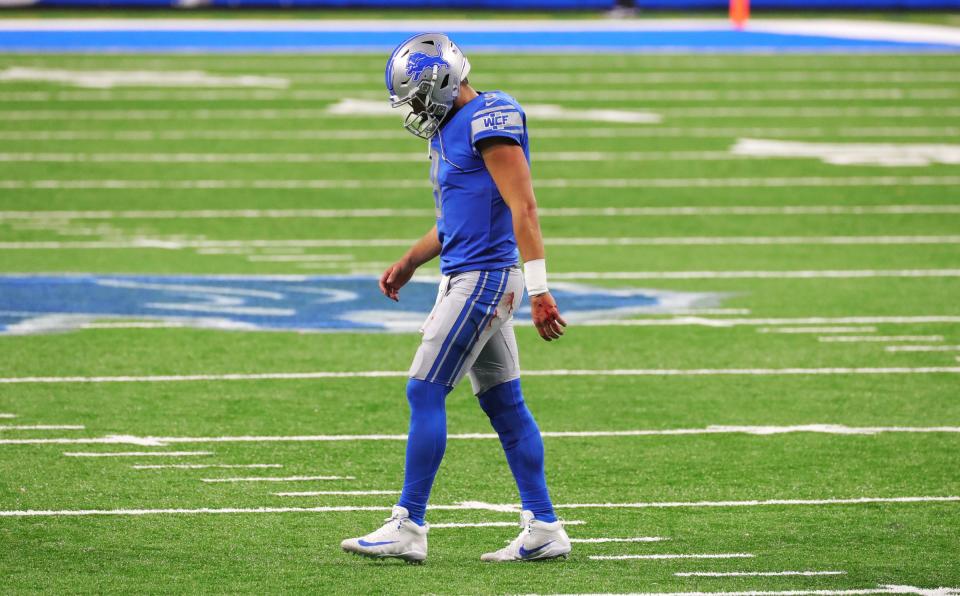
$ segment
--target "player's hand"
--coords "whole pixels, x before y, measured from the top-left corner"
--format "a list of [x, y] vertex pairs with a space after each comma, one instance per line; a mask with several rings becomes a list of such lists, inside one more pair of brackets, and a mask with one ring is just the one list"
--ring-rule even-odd
[[556, 303], [549, 292], [531, 297], [531, 312], [533, 321], [541, 337], [547, 341], [551, 341], [560, 337], [564, 332], [563, 328], [567, 326], [566, 321], [561, 317]]
[[379, 286], [383, 294], [387, 297], [395, 301], [399, 302], [399, 291], [411, 278], [416, 269], [407, 261], [402, 259], [386, 269], [379, 280]]

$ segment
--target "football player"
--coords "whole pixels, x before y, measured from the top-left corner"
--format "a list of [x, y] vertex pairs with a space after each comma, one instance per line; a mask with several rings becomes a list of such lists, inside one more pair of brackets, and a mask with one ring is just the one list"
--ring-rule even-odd
[[[402, 494], [385, 525], [368, 535], [342, 541], [343, 550], [375, 558], [395, 557], [416, 564], [426, 559], [428, 526], [424, 519], [431, 488], [446, 447], [445, 398], [465, 374], [498, 436], [519, 490], [522, 506], [520, 535], [506, 547], [482, 555], [480, 560], [495, 562], [541, 560], [567, 556], [571, 549], [569, 540], [553, 509], [544, 474], [544, 447], [538, 426], [524, 402], [512, 315], [520, 304], [525, 284], [531, 302], [533, 322], [544, 341], [558, 340], [566, 324], [548, 290], [544, 251], [530, 171], [528, 136], [524, 111], [515, 99], [502, 91], [480, 92], [467, 82], [471, 64], [445, 33], [426, 33], [409, 38], [396, 48], [387, 61], [385, 77], [392, 107], [406, 111], [404, 127], [415, 135], [429, 140], [430, 168], [437, 223], [380, 277], [380, 289], [389, 299], [398, 300], [400, 291], [418, 267], [439, 256], [442, 276], [436, 303], [422, 328], [422, 341], [411, 366], [406, 391], [411, 413]], [[518, 266], [518, 256], [523, 260], [523, 273]]]

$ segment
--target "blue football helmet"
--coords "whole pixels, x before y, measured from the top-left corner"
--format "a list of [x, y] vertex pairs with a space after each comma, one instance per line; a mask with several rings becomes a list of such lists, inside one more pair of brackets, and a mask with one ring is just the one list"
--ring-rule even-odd
[[405, 111], [404, 128], [418, 137], [429, 139], [435, 134], [444, 118], [451, 109], [459, 93], [462, 81], [467, 78], [470, 70], [469, 61], [447, 35], [442, 33], [424, 33], [409, 38], [395, 49], [388, 60], [385, 72], [385, 83], [390, 96], [391, 106]]

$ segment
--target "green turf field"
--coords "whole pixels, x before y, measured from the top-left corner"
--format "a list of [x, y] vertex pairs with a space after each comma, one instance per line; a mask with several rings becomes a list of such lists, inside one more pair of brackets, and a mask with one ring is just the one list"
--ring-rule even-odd
[[[503, 88], [526, 104], [560, 105], [571, 120], [530, 116], [534, 172], [552, 278], [598, 286], [721, 293], [720, 312], [652, 315], [571, 327], [561, 342], [544, 344], [529, 325], [519, 328], [527, 400], [546, 434], [548, 480], [571, 538], [661, 538], [649, 541], [576, 543], [569, 561], [493, 567], [478, 558], [515, 536], [516, 527], [442, 527], [515, 520], [516, 491], [496, 439], [451, 438], [432, 498], [430, 557], [424, 567], [355, 559], [339, 551], [339, 540], [374, 529], [395, 500], [391, 495], [277, 496], [281, 492], [397, 490], [401, 484], [406, 411], [403, 374], [418, 343], [417, 334], [251, 332], [169, 328], [95, 328], [0, 337], [0, 592], [520, 593], [779, 592], [830, 595], [902, 592], [946, 596], [960, 587], [960, 176], [956, 141], [960, 127], [960, 57], [935, 55], [801, 55], [473, 56], [472, 83], [481, 90]], [[290, 87], [125, 87], [94, 89], [39, 82], [0, 82], [0, 271], [7, 273], [294, 274], [377, 273], [432, 224], [424, 145], [385, 116], [326, 112], [338, 99], [381, 100], [383, 56], [189, 55], [3, 55], [0, 69], [196, 71], [286, 79]], [[731, 155], [741, 138], [828, 144], [940, 145], [930, 163], [886, 165], [826, 163], [818, 158]], [[491, 432], [465, 385], [448, 398], [450, 434]], [[10, 444], [14, 440], [112, 436], [169, 437], [165, 444], [129, 438], [116, 443]], [[595, 110], [651, 112], [660, 122], [625, 124]], [[343, 479], [272, 482], [203, 482], [210, 479], [317, 476]], [[696, 576], [687, 573], [781, 572], [837, 572], [823, 575]], [[133, 468], [173, 464], [272, 465], [268, 468]], [[377, 377], [309, 378], [306, 373], [395, 372]], [[593, 559], [620, 555], [712, 555], [707, 558]], [[140, 457], [76, 457], [76, 453], [146, 452]], [[783, 432], [796, 425], [838, 425], [815, 432]], [[16, 429], [37, 425], [80, 425], [83, 429]], [[369, 283], [370, 309], [385, 301]], [[239, 374], [238, 380], [179, 378]], [[248, 376], [294, 372], [287, 380]], [[158, 457], [169, 450], [201, 454]]]

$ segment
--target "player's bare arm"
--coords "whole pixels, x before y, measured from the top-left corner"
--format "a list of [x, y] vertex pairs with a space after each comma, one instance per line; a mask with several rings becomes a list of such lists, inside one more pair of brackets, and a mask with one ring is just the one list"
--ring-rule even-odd
[[[516, 241], [524, 263], [543, 262], [545, 253], [537, 212], [536, 198], [533, 190], [530, 169], [521, 147], [507, 139], [491, 138], [478, 143], [485, 164], [504, 200], [511, 210]], [[530, 296], [532, 317], [539, 334], [546, 341], [557, 339], [562, 335], [566, 322], [560, 315], [556, 302], [548, 291]]]
[[399, 301], [399, 291], [411, 278], [417, 268], [438, 256], [442, 248], [438, 236], [436, 224], [422, 237], [395, 263], [386, 269], [380, 278], [379, 285], [382, 292], [385, 296], [395, 301]]

